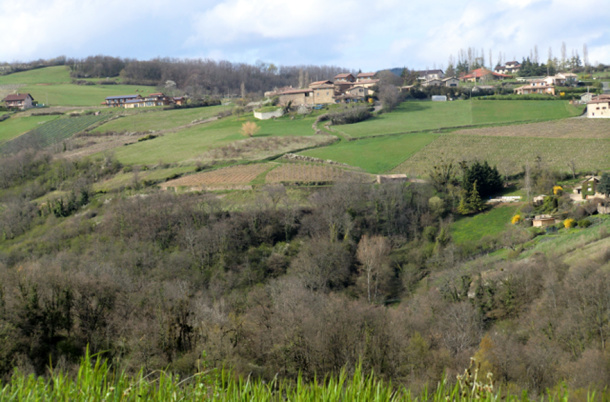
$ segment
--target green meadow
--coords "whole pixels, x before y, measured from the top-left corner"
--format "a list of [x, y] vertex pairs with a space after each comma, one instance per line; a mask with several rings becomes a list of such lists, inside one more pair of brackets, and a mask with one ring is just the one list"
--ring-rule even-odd
[[132, 131], [154, 131], [170, 129], [177, 127], [183, 126], [198, 120], [204, 120], [217, 115], [220, 112], [228, 109], [228, 106], [211, 106], [209, 107], [187, 109], [165, 110], [161, 110], [158, 108], [139, 110], [139, 113], [126, 115], [110, 121], [96, 128], [93, 132], [106, 132], [113, 131], [117, 132]]
[[539, 156], [546, 167], [563, 171], [568, 171], [568, 161], [574, 160], [579, 171], [593, 171], [610, 169], [610, 139], [549, 138], [493, 136], [480, 136], [448, 134], [440, 136], [419, 152], [393, 169], [393, 173], [413, 173], [420, 176], [425, 175], [431, 166], [438, 162], [440, 156], [458, 161], [463, 160], [486, 160], [492, 165], [496, 165], [502, 174], [513, 174], [521, 171], [524, 165], [533, 163]]
[[59, 117], [55, 115], [51, 116], [26, 116], [17, 114], [12, 116], [8, 119], [0, 122], [0, 143], [2, 143], [12, 139], [26, 132], [41, 126], [45, 123], [53, 121]]
[[440, 135], [429, 133], [416, 133], [396, 136], [389, 136], [363, 139], [354, 141], [343, 141], [327, 147], [310, 150], [303, 152], [303, 154], [323, 159], [329, 159], [361, 168], [370, 173], [383, 173], [395, 167], [419, 151], [427, 145], [437, 139]]
[[385, 114], [356, 124], [337, 126], [336, 130], [350, 137], [365, 137], [370, 136], [434, 130], [475, 125], [485, 125], [502, 124], [525, 121], [543, 121], [571, 117], [582, 113], [582, 107], [573, 107], [566, 101], [512, 101], [506, 100], [496, 101], [475, 100], [471, 101], [437, 102], [427, 101], [423, 102], [407, 101], [398, 106], [394, 112]]
[[70, 83], [71, 79], [68, 67], [64, 66], [53, 66], [14, 73], [7, 75], [0, 75], [0, 85], [17, 84], [33, 85], [40, 84], [51, 84]]
[[69, 74], [69, 69], [65, 66], [53, 66], [0, 76], [0, 88], [4, 85], [23, 85], [17, 90], [21, 93], [30, 93], [38, 103], [53, 106], [100, 106], [106, 97], [118, 95], [137, 94], [147, 95], [157, 91], [155, 87], [149, 86], [125, 85], [77, 85], [71, 84], [71, 78]]
[[491, 235], [496, 235], [504, 231], [510, 223], [512, 216], [517, 212], [518, 206], [499, 206], [488, 211], [471, 217], [461, 217], [452, 224], [451, 229], [451, 234], [454, 241], [457, 245], [469, 242], [479, 242], [484, 236]]

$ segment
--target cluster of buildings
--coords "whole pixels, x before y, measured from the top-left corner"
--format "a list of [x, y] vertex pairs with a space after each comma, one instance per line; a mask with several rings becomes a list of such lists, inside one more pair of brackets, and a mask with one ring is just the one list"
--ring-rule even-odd
[[374, 94], [373, 87], [379, 83], [379, 80], [375, 78], [375, 73], [360, 73], [355, 76], [350, 73], [343, 73], [335, 76], [333, 81], [328, 80], [312, 82], [307, 88], [300, 89], [296, 89], [292, 87], [286, 87], [264, 93], [266, 97], [278, 96], [280, 105], [285, 106], [289, 104], [294, 105], [305, 105], [310, 106], [346, 102], [361, 101]]
[[136, 95], [129, 95], [111, 96], [106, 98], [102, 105], [113, 107], [134, 108], [148, 107], [161, 106], [165, 106], [173, 104], [178, 105], [182, 105], [186, 102], [184, 97], [172, 97], [165, 95], [162, 93], [153, 93], [144, 97], [138, 94]]

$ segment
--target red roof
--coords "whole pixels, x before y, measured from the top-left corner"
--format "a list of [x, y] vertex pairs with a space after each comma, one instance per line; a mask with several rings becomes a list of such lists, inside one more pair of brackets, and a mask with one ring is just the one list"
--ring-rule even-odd
[[494, 76], [502, 78], [509, 78], [512, 76], [493, 72], [490, 70], [483, 68], [479, 68], [474, 70], [473, 70], [468, 74], [465, 75], [461, 77], [461, 79], [480, 78], [484, 76], [492, 74]]
[[279, 95], [280, 95], [299, 94], [300, 93], [308, 93], [314, 91], [311, 89], [292, 89], [294, 90], [290, 90], [279, 93]]
[[371, 78], [375, 76], [375, 73], [371, 72], [367, 73], [360, 73], [356, 76], [359, 78]]
[[328, 84], [332, 84], [331, 81], [327, 80], [323, 80], [325, 81], [316, 81], [311, 83], [310, 86], [315, 86]]
[[25, 101], [29, 96], [32, 100], [33, 99], [31, 95], [28, 93], [24, 94], [20, 94], [19, 93], [15, 94], [11, 94], [7, 96], [4, 100], [8, 102], [9, 101]]

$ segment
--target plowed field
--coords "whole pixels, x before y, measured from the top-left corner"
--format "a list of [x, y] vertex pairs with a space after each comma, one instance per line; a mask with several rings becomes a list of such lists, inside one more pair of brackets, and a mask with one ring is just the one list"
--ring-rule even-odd
[[361, 173], [351, 172], [337, 167], [320, 165], [293, 164], [291, 163], [282, 165], [268, 173], [266, 179], [267, 183], [290, 183], [299, 182], [303, 183], [324, 182], [344, 181], [349, 180], [368, 180], [371, 176]]
[[172, 188], [183, 187], [199, 188], [210, 187], [218, 187], [240, 185], [247, 185], [258, 176], [270, 168], [270, 164], [251, 164], [249, 165], [239, 165], [190, 175], [166, 182], [161, 185], [162, 188], [174, 187]]

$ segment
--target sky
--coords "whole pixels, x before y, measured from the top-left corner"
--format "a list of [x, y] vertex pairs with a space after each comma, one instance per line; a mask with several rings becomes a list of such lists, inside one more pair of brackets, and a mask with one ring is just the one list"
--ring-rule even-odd
[[494, 66], [501, 55], [504, 62], [531, 56], [536, 46], [540, 62], [546, 61], [550, 52], [560, 59], [563, 42], [570, 58], [575, 51], [583, 58], [583, 48], [586, 44], [590, 64], [610, 64], [610, 0], [309, 0], [305, 2], [279, 0], [0, 0], [0, 25], [4, 34], [0, 44], [0, 62], [30, 61], [57, 57], [82, 58], [93, 55], [104, 55], [143, 60], [159, 57], [224, 60], [236, 63], [272, 63], [278, 66], [309, 65], [332, 65], [354, 70], [373, 71], [395, 67], [417, 69], [446, 68], [450, 54], [457, 58], [460, 49], [472, 48], [484, 56], [488, 66], [490, 49]]

